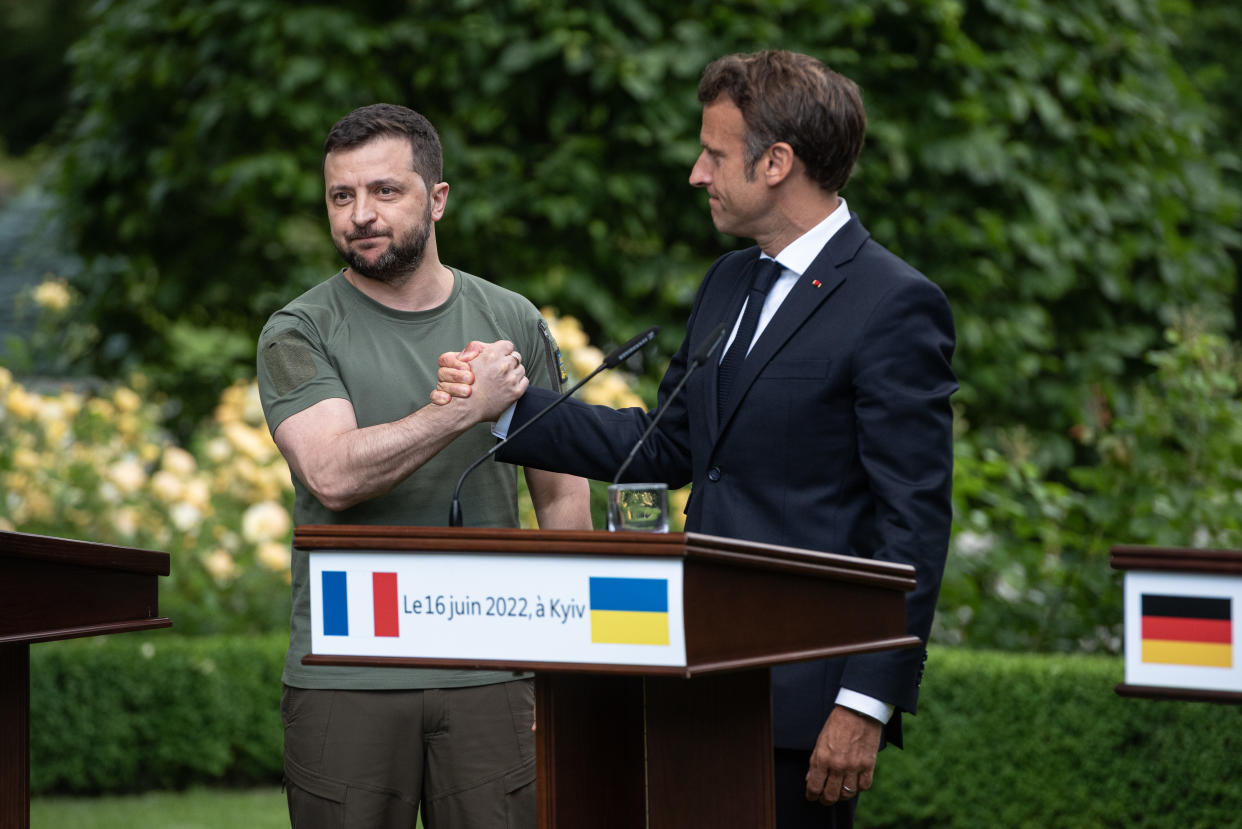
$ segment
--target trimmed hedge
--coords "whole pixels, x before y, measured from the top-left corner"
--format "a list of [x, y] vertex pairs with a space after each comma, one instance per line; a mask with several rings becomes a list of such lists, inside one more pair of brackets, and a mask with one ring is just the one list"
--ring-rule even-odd
[[1237, 825], [1242, 809], [1242, 719], [1237, 708], [1222, 705], [1122, 698], [1112, 690], [1125, 676], [1120, 657], [1100, 656], [1032, 655], [931, 648], [917, 717], [904, 719], [906, 751], [883, 751], [872, 791], [860, 804], [860, 827], [961, 829], [965, 827], [1072, 827], [1080, 829], [1095, 827], [1220, 827]]
[[[1242, 725], [1236, 709], [1218, 705], [1125, 699], [1112, 692], [1124, 673], [1118, 657], [1029, 655], [932, 648], [919, 715], [906, 720], [906, 751], [886, 750], [881, 756], [873, 793], [864, 797], [859, 823], [865, 827], [1144, 827], [1148, 826], [1213, 827], [1234, 824], [1242, 810]], [[32, 648], [32, 789], [37, 793], [123, 791], [177, 787], [195, 783], [272, 783], [280, 779], [279, 677], [286, 637], [186, 639], [168, 634], [53, 643]]]
[[197, 783], [256, 784], [281, 780], [280, 679], [288, 636], [183, 638], [173, 635], [146, 634], [74, 640], [31, 647], [31, 792], [98, 793], [178, 788]]

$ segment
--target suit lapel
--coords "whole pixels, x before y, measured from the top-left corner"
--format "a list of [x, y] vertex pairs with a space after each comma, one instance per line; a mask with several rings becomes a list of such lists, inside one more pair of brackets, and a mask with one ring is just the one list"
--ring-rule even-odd
[[[719, 427], [714, 439], [725, 429], [738, 407], [761, 372], [791, 337], [841, 285], [847, 279], [844, 267], [856, 254], [869, 235], [856, 216], [852, 216], [849, 222], [837, 232], [798, 280], [758, 339], [741, 367], [723, 416], [715, 419]], [[711, 386], [715, 394], [716, 385], [714, 380]]]

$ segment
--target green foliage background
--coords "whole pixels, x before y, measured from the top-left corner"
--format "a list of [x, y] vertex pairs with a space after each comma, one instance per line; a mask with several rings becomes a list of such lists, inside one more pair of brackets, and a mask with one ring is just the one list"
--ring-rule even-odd
[[1218, 325], [1225, 322], [1233, 271], [1226, 250], [1238, 208], [1208, 147], [1209, 111], [1172, 54], [1174, 33], [1156, 0], [1094, 0], [1085, 3], [925, 0], [649, 4], [632, 0], [320, 4], [221, 0], [189, 5], [162, 0], [98, 3], [86, 35], [73, 47], [74, 106], [60, 183], [73, 234], [90, 265], [80, 280], [88, 315], [106, 334], [92, 357], [105, 370], [136, 361], [164, 368], [158, 380], [203, 412], [202, 387], [249, 372], [255, 333], [267, 314], [336, 268], [322, 218], [321, 147], [326, 130], [342, 113], [376, 99], [406, 103], [426, 113], [442, 132], [452, 193], [448, 217], [436, 228], [446, 259], [582, 318], [603, 345], [653, 322], [665, 323], [659, 354], [673, 350], [697, 281], [716, 254], [746, 243], [716, 236], [701, 195], [685, 183], [697, 149], [696, 81], [705, 63], [726, 52], [778, 47], [808, 51], [860, 83], [872, 124], [859, 171], [844, 193], [876, 237], [942, 284], [958, 314], [961, 402], [976, 429], [1018, 422], [1058, 438], [1049, 449], [1070, 454], [1064, 435], [1086, 402], [1086, 389], [1133, 375], [1178, 308], [1197, 302]]

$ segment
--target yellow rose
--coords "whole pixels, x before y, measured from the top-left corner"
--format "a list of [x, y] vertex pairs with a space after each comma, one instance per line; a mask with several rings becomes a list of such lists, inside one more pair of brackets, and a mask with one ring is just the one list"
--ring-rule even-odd
[[550, 330], [562, 351], [567, 353], [589, 345], [589, 341], [576, 318], [568, 316], [558, 318], [550, 315], [550, 311], [546, 309], [543, 314], [549, 325]]
[[184, 502], [180, 502], [173, 505], [170, 511], [170, 517], [173, 524], [177, 529], [183, 532], [188, 532], [194, 529], [201, 523], [202, 513], [193, 505]]
[[58, 312], [64, 310], [70, 305], [72, 297], [64, 280], [47, 280], [36, 287], [34, 294], [34, 302], [45, 309]]
[[131, 389], [124, 387], [119, 387], [113, 394], [112, 398], [115, 405], [121, 412], [128, 413], [136, 412], [140, 409], [142, 402], [141, 397]]
[[186, 483], [181, 495], [182, 500], [204, 512], [208, 510], [210, 503], [210, 488], [207, 480], [199, 475]]
[[233, 558], [228, 552], [222, 549], [216, 549], [205, 557], [203, 564], [208, 573], [218, 582], [226, 581], [232, 577], [236, 568]]
[[[113, 422], [116, 426], [119, 434], [128, 440], [133, 440], [138, 438], [142, 429], [142, 422], [135, 412], [124, 412], [117, 417]], [[145, 460], [152, 460], [159, 455], [158, 448], [153, 455], [147, 451]]]
[[61, 394], [59, 400], [61, 408], [66, 418], [73, 418], [81, 411], [83, 404], [83, 395], [72, 391], [71, 389], [64, 389]]
[[65, 420], [56, 420], [44, 423], [44, 432], [49, 441], [54, 445], [62, 443], [68, 434], [69, 429]]
[[287, 571], [290, 567], [291, 557], [291, 551], [288, 544], [276, 541], [265, 541], [258, 546], [256, 556], [260, 563], [272, 571], [281, 572]]
[[281, 457], [279, 464], [273, 464], [267, 467], [268, 476], [268, 480], [276, 486], [279, 492], [286, 492], [294, 490], [290, 469]]
[[106, 420], [111, 420], [115, 414], [115, 408], [112, 403], [101, 398], [92, 398], [86, 405], [87, 410], [90, 415]]
[[43, 466], [43, 462], [39, 454], [28, 448], [23, 447], [15, 450], [13, 454], [13, 463], [16, 469], [35, 471], [39, 469]]
[[45, 425], [54, 422], [63, 422], [68, 416], [62, 397], [40, 396], [35, 398], [39, 420]]
[[138, 532], [139, 522], [137, 511], [133, 507], [125, 506], [119, 508], [112, 512], [112, 522], [115, 529], [119, 533], [124, 537], [132, 537]]
[[266, 430], [260, 431], [248, 426], [241, 422], [231, 422], [224, 425], [223, 431], [228, 440], [241, 452], [253, 459], [261, 462], [266, 460], [277, 450]]
[[9, 388], [6, 400], [7, 409], [10, 413], [21, 419], [33, 419], [38, 411], [38, 400], [36, 396], [30, 394], [21, 385], [13, 385]]
[[41, 522], [48, 521], [53, 518], [54, 510], [54, 504], [52, 500], [42, 488], [35, 487], [25, 493], [25, 508], [24, 512], [26, 521], [36, 521]]
[[264, 501], [248, 508], [242, 516], [242, 536], [251, 543], [280, 539], [287, 535], [292, 526], [291, 518], [283, 506], [275, 501]]
[[205, 450], [207, 457], [213, 462], [218, 464], [224, 462], [231, 456], [233, 451], [230, 443], [225, 437], [214, 437], [208, 443]]
[[258, 388], [257, 381], [252, 381], [243, 388], [243, 417], [246, 422], [256, 426], [261, 426], [266, 431], [266, 422], [263, 412], [260, 394]]
[[161, 464], [162, 469], [182, 478], [188, 478], [196, 472], [197, 464], [193, 456], [187, 451], [179, 447], [173, 446], [164, 449]]
[[107, 478], [124, 494], [132, 494], [140, 489], [146, 481], [147, 476], [143, 466], [134, 458], [125, 458], [110, 465], [106, 472]]
[[604, 355], [599, 349], [592, 346], [587, 346], [574, 349], [569, 353], [569, 363], [575, 375], [579, 377], [585, 377], [603, 361]]
[[244, 400], [244, 388], [242, 383], [236, 383], [222, 391], [215, 413], [216, 420], [223, 425], [243, 420]]
[[166, 470], [159, 470], [150, 478], [150, 487], [153, 493], [163, 501], [167, 503], [172, 503], [180, 499], [184, 489], [184, 485], [181, 479]]

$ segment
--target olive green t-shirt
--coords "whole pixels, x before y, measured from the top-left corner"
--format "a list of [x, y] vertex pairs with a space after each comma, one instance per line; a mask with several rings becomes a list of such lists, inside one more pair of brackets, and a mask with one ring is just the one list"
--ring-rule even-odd
[[[441, 353], [459, 350], [472, 340], [487, 342], [504, 339], [515, 343], [532, 384], [559, 389], [560, 375], [559, 355], [545, 323], [531, 303], [519, 295], [453, 268], [454, 285], [449, 299], [437, 308], [414, 312], [399, 311], [375, 302], [353, 286], [342, 271], [294, 300], [267, 321], [258, 343], [258, 381], [265, 417], [272, 433], [286, 418], [328, 398], [342, 398], [352, 402], [359, 428], [396, 421], [429, 403], [429, 394], [436, 384], [437, 358]], [[404, 526], [444, 526], [447, 522], [453, 489], [463, 470], [496, 443], [486, 422], [462, 434], [390, 492], [338, 512], [326, 509], [295, 475], [295, 524], [364, 524]], [[301, 688], [386, 689], [457, 687], [513, 680], [513, 672], [322, 666], [305, 666], [300, 661], [310, 650], [308, 553], [293, 549], [291, 637], [282, 681]], [[516, 467], [488, 460], [467, 477], [460, 497], [466, 526], [518, 527]]]

